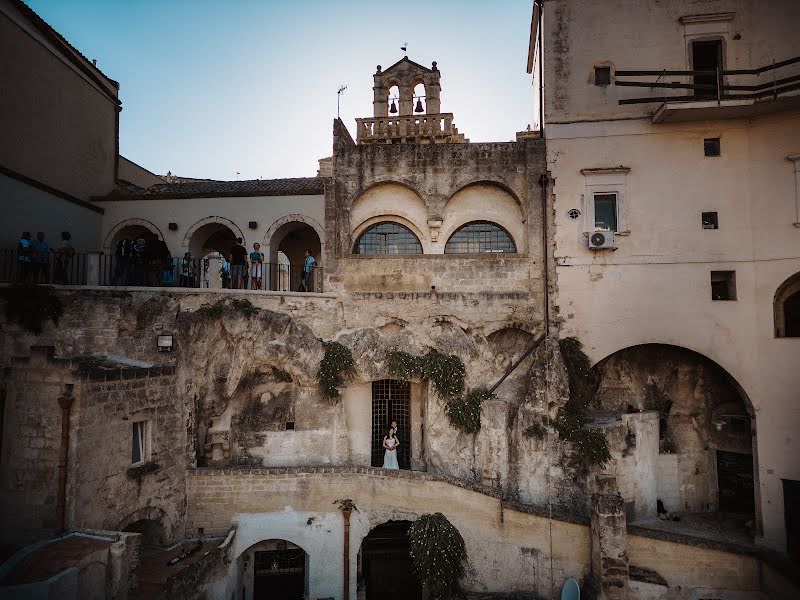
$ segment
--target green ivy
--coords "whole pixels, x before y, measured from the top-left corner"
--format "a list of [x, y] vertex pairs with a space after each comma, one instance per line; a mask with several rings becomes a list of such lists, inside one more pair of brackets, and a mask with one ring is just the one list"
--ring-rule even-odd
[[465, 433], [477, 433], [481, 427], [481, 405], [483, 401], [495, 397], [484, 389], [475, 389], [470, 391], [463, 397], [459, 396], [448, 400], [445, 406], [445, 413], [452, 425], [457, 429]]
[[50, 319], [56, 326], [64, 311], [63, 304], [52, 286], [37, 285], [13, 285], [0, 291], [0, 296], [6, 302], [5, 314], [8, 319], [19, 323], [28, 331], [37, 335], [41, 334], [45, 322]]
[[559, 347], [567, 369], [569, 384], [569, 398], [565, 405], [559, 408], [554, 419], [547, 422], [558, 433], [559, 437], [573, 444], [580, 462], [587, 467], [593, 465], [603, 465], [611, 458], [606, 437], [600, 429], [585, 429], [587, 407], [591, 400], [594, 387], [594, 375], [591, 370], [591, 363], [583, 351], [581, 342], [573, 337], [559, 339]]
[[459, 582], [464, 574], [467, 555], [464, 541], [458, 530], [440, 513], [421, 515], [411, 526], [408, 531], [410, 542], [410, 554], [416, 576], [427, 589], [431, 600], [449, 600], [458, 596], [460, 589]]
[[325, 398], [334, 399], [339, 397], [339, 392], [336, 388], [343, 387], [354, 375], [356, 370], [354, 360], [350, 349], [338, 342], [325, 342], [325, 354], [320, 364], [316, 377], [321, 395]]
[[452, 426], [465, 433], [476, 433], [481, 428], [481, 402], [493, 396], [483, 389], [474, 389], [465, 394], [465, 378], [466, 370], [464, 364], [457, 355], [445, 355], [434, 349], [429, 349], [424, 356], [414, 356], [408, 353], [396, 350], [388, 352], [387, 362], [390, 375], [404, 380], [415, 379], [431, 381], [436, 392], [445, 401], [445, 413]]

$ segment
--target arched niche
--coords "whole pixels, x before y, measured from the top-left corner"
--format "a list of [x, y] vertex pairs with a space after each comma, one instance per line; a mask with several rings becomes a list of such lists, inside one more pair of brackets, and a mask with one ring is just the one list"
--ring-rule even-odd
[[282, 291], [299, 289], [305, 258], [305, 252], [309, 251], [314, 258], [318, 267], [324, 267], [324, 232], [322, 227], [311, 218], [298, 214], [290, 214], [275, 221], [266, 233], [262, 249], [269, 264], [267, 271], [269, 275], [268, 289]]
[[152, 239], [156, 237], [163, 240], [164, 238], [163, 234], [155, 224], [145, 219], [134, 218], [124, 220], [116, 224], [106, 235], [103, 244], [103, 250], [107, 252], [112, 252], [115, 248], [118, 241], [122, 239], [134, 239], [138, 237], [145, 237], [145, 239]]
[[243, 591], [242, 600], [256, 600], [260, 598], [305, 598], [309, 592], [310, 558], [308, 552], [297, 543], [286, 539], [266, 539], [252, 545], [242, 552], [237, 559], [240, 586]]
[[777, 289], [773, 299], [773, 305], [775, 337], [800, 338], [800, 271], [787, 278]]
[[464, 187], [451, 196], [444, 208], [437, 246], [442, 253], [446, 243], [455, 232], [467, 223], [482, 221], [497, 224], [510, 235], [516, 247], [517, 253], [527, 253], [527, 240], [525, 234], [524, 216], [518, 201], [510, 192], [499, 185], [489, 182], [477, 182]]
[[408, 227], [416, 234], [423, 246], [423, 252], [427, 253], [430, 242], [430, 237], [427, 232], [428, 210], [426, 204], [417, 192], [405, 185], [393, 182], [386, 182], [372, 186], [359, 195], [354, 201], [350, 210], [350, 229], [351, 237], [350, 244], [351, 248], [357, 236], [365, 227], [381, 220], [396, 221]]
[[217, 216], [209, 216], [194, 223], [187, 231], [182, 242], [183, 247], [194, 256], [203, 256], [214, 251], [218, 252], [227, 258], [237, 237], [241, 238], [247, 246], [247, 241], [240, 227], [228, 218]]
[[137, 510], [120, 521], [116, 526], [111, 525], [107, 528], [114, 530], [138, 533], [142, 534], [142, 544], [147, 545], [162, 546], [171, 542], [173, 538], [173, 528], [170, 519], [162, 509], [153, 506], [149, 506]]

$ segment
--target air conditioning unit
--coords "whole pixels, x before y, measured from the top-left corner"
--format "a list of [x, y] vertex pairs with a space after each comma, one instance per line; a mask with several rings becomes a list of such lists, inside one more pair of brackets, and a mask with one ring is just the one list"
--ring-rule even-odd
[[588, 244], [589, 248], [594, 250], [601, 249], [615, 249], [614, 231], [596, 231], [589, 234]]

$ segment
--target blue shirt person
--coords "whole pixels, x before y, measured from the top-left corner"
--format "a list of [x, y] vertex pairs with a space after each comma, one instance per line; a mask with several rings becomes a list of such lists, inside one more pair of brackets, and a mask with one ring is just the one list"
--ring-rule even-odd
[[309, 250], [305, 250], [305, 256], [302, 277], [298, 291], [305, 292], [313, 291], [312, 275], [316, 265], [316, 261]]

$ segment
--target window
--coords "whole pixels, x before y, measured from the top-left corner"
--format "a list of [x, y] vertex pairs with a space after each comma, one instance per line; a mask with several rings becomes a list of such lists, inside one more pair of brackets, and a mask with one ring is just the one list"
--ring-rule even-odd
[[597, 86], [608, 86], [611, 82], [610, 67], [606, 66], [599, 66], [594, 68], [594, 84]]
[[412, 231], [406, 227], [394, 222], [381, 222], [367, 228], [359, 237], [354, 248], [354, 254], [374, 255], [381, 254], [422, 254], [422, 247], [420, 241]]
[[717, 98], [718, 88], [722, 82], [721, 72], [722, 68], [722, 40], [710, 40], [706, 41], [692, 41], [692, 70], [699, 73], [693, 74], [693, 82], [695, 87], [693, 91], [693, 96], [704, 98]]
[[773, 304], [775, 324], [775, 333], [776, 337], [800, 337], [800, 271], [783, 282], [776, 292]]
[[145, 463], [150, 460], [150, 421], [140, 421], [132, 423], [132, 450], [131, 461], [132, 465], [137, 465]]
[[719, 300], [723, 301], [728, 300], [736, 300], [736, 292], [735, 271], [711, 271], [711, 282], [712, 300]]
[[595, 225], [595, 231], [617, 231], [618, 216], [617, 211], [617, 193], [597, 193], [593, 195], [594, 203]]
[[516, 253], [516, 247], [513, 240], [506, 230], [494, 223], [482, 221], [467, 223], [454, 232], [447, 242], [444, 250], [445, 254], [507, 253]]
[[705, 138], [704, 141], [704, 155], [707, 157], [716, 157], [721, 155], [721, 151], [720, 138]]
[[702, 212], [702, 228], [714, 230], [718, 229], [718, 212]]

